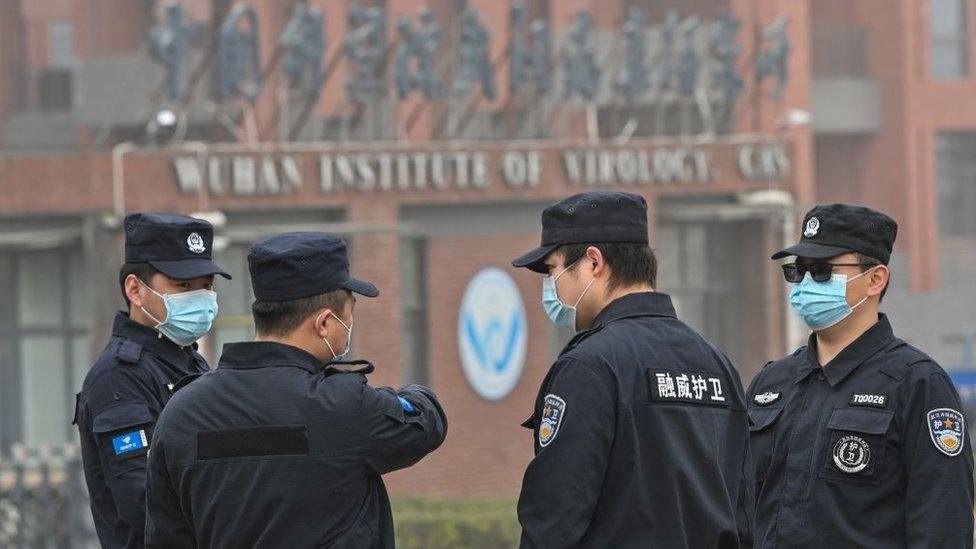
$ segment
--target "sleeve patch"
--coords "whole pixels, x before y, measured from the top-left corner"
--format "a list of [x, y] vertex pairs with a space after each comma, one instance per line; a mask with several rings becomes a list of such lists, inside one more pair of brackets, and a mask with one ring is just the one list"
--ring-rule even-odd
[[728, 408], [730, 404], [726, 396], [728, 394], [724, 378], [720, 374], [704, 372], [676, 371], [648, 371], [647, 375], [649, 384], [651, 400], [657, 402], [720, 406]]
[[964, 417], [960, 412], [949, 408], [938, 408], [927, 412], [926, 420], [933, 444], [942, 452], [951, 457], [959, 455], [962, 451], [965, 439]]
[[553, 441], [557, 434], [565, 413], [566, 408], [566, 404], [564, 400], [556, 395], [552, 394], [548, 394], [545, 398], [538, 433], [538, 437], [540, 446], [544, 447]]
[[141, 430], [129, 432], [115, 437], [112, 439], [115, 456], [123, 456], [148, 447], [148, 442], [145, 430]]
[[398, 396], [399, 401], [402, 409], [405, 413], [411, 414], [415, 413], [415, 406], [402, 396]]

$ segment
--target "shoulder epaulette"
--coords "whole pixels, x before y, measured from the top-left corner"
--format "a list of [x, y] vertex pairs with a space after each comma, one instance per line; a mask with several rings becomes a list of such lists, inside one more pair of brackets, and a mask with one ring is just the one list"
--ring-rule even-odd
[[353, 361], [339, 361], [330, 363], [326, 367], [326, 371], [332, 373], [358, 373], [363, 375], [372, 373], [375, 369], [374, 365], [370, 362], [366, 360], [355, 360]]
[[567, 343], [561, 354], [566, 352], [578, 346], [583, 341], [592, 335], [599, 332], [604, 328], [603, 324], [596, 326], [578, 333]]
[[175, 393], [182, 388], [188, 385], [203, 375], [204, 375], [204, 372], [189, 374], [180, 378], [178, 381], [170, 385], [170, 389], [172, 393]]
[[140, 360], [143, 349], [143, 345], [134, 341], [125, 341], [121, 343], [117, 352], [117, 357], [120, 362], [131, 364], [137, 364]]

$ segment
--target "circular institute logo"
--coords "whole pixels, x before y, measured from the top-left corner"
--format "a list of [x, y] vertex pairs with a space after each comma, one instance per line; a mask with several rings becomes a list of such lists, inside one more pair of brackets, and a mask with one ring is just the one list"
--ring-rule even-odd
[[462, 369], [470, 385], [479, 396], [488, 400], [500, 400], [510, 393], [518, 382], [524, 367], [527, 339], [526, 315], [521, 294], [511, 277], [499, 268], [489, 267], [480, 271], [471, 279], [463, 295], [458, 319], [458, 338]]

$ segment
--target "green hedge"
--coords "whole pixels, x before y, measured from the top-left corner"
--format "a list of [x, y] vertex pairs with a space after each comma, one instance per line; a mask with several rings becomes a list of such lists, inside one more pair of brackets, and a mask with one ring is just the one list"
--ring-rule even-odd
[[398, 549], [453, 549], [457, 548], [474, 549], [509, 549], [517, 547], [521, 530], [517, 519], [516, 502], [511, 500], [494, 501], [458, 500], [398, 499], [392, 502], [397, 544]]

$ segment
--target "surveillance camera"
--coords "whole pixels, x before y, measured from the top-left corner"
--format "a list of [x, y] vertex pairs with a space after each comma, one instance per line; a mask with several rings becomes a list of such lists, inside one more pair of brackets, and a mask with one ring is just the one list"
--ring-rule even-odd
[[812, 114], [808, 111], [797, 109], [790, 109], [786, 114], [786, 120], [790, 126], [802, 126], [809, 125], [812, 121]]
[[175, 125], [177, 121], [176, 115], [173, 111], [169, 110], [163, 110], [156, 114], [156, 122], [159, 127], [170, 127]]

